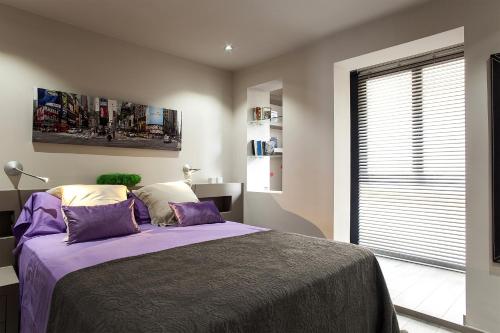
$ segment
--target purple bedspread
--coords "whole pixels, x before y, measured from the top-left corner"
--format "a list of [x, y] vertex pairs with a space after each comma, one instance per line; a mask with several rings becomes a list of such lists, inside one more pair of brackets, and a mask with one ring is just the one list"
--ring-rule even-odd
[[19, 258], [19, 272], [21, 299], [21, 332], [45, 332], [49, 314], [51, 297], [56, 282], [68, 273], [115, 259], [155, 252], [167, 249], [211, 240], [248, 234], [265, 230], [265, 229], [233, 222], [201, 225], [185, 227], [156, 227], [149, 224], [145, 224], [140, 226], [142, 232], [128, 236], [68, 245], [63, 240], [66, 234], [61, 233], [36, 237], [25, 242]]

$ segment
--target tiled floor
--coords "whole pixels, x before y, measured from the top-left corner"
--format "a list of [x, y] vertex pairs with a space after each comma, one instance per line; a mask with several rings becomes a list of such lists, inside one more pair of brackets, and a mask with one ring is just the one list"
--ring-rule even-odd
[[400, 306], [452, 322], [458, 324], [462, 325], [465, 312], [465, 274], [458, 272], [381, 257], [378, 257], [393, 303]]
[[401, 315], [398, 315], [398, 320], [400, 329], [408, 331], [408, 333], [459, 333], [456, 331], [441, 327], [432, 325], [432, 324]]

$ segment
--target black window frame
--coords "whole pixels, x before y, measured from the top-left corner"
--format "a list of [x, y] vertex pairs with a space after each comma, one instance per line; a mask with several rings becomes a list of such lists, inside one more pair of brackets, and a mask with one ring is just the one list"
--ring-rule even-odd
[[[441, 62], [458, 58], [464, 57], [463, 49], [463, 45], [458, 45], [448, 49], [451, 53], [439, 56], [434, 53], [430, 53], [431, 56], [424, 55], [377, 66], [370, 69], [355, 70], [350, 72], [350, 124], [351, 128], [350, 135], [350, 161], [351, 165], [350, 169], [351, 173], [350, 190], [350, 242], [353, 244], [359, 244], [360, 233], [359, 218], [359, 157], [359, 113], [358, 96], [359, 82], [366, 77], [377, 77], [393, 73], [401, 72], [412, 69], [412, 112], [413, 118], [418, 117], [422, 123], [422, 132], [423, 128], [422, 110], [419, 104], [423, 103], [423, 97], [415, 92], [423, 87], [422, 76], [418, 73], [423, 66], [436, 63], [436, 58]], [[423, 145], [422, 136], [412, 136], [412, 150], [420, 150], [424, 148]], [[413, 160], [412, 164], [415, 172], [422, 170], [422, 160]], [[421, 68], [414, 68], [419, 65]], [[455, 49], [459, 49], [458, 53]], [[496, 248], [500, 249], [500, 245]], [[371, 71], [374, 72], [366, 74]]]

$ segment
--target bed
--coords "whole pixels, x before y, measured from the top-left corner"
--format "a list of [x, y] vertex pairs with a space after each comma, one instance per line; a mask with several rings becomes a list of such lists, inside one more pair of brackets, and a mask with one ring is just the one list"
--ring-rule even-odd
[[21, 332], [352, 332], [395, 333], [399, 331], [396, 315], [375, 255], [359, 246], [283, 232], [232, 222], [184, 227], [157, 227], [150, 224], [140, 225], [141, 232], [131, 235], [68, 245], [64, 242], [65, 232], [42, 235], [26, 240], [18, 254], [21, 306]]

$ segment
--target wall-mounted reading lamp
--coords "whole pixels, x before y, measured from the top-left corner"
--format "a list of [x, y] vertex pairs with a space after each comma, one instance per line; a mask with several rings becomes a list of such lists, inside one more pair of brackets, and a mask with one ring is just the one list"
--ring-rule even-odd
[[192, 174], [196, 172], [202, 170], [200, 169], [191, 168], [188, 164], [185, 164], [183, 167], [183, 171], [184, 177], [186, 181], [190, 186], [192, 183]]
[[[4, 166], [4, 172], [10, 177], [19, 177], [23, 174], [34, 178], [44, 182], [46, 183], [49, 182], [49, 178], [37, 176], [26, 172], [23, 170], [23, 166], [20, 162], [16, 161], [8, 161]], [[13, 182], [15, 188], [17, 189], [18, 187], [18, 180], [17, 183]]]
[[21, 198], [21, 194], [18, 188], [19, 182], [22, 174], [32, 177], [41, 181], [45, 183], [49, 183], [49, 178], [37, 176], [26, 172], [23, 170], [23, 166], [20, 162], [16, 161], [8, 161], [4, 166], [4, 171], [10, 179], [16, 191], [18, 196], [19, 208], [22, 209], [24, 204]]

